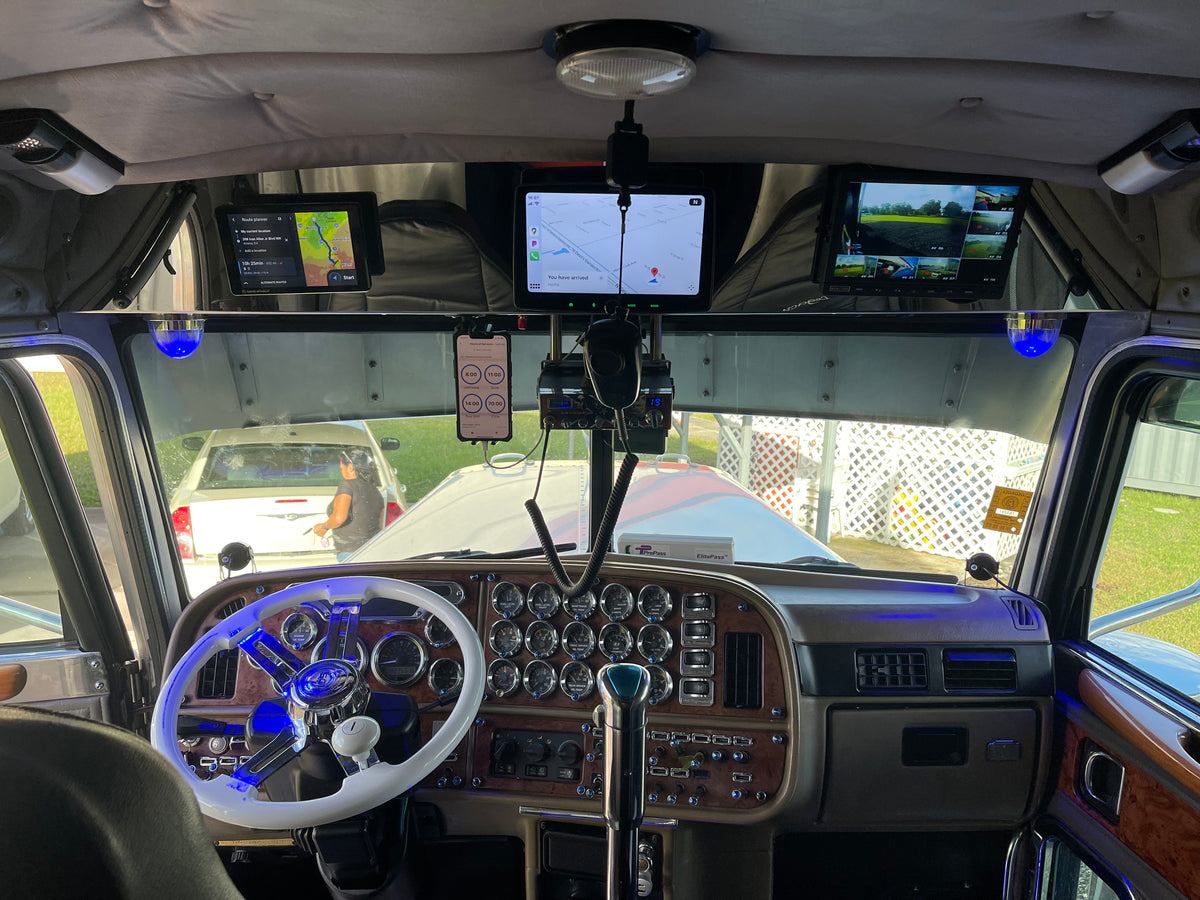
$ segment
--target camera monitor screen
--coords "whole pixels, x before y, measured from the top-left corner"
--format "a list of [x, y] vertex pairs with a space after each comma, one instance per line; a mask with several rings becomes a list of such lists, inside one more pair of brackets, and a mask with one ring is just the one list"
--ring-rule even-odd
[[649, 188], [632, 193], [626, 220], [623, 259], [621, 245], [621, 216], [615, 191], [600, 187], [547, 185], [519, 187], [516, 201], [514, 286], [516, 305], [521, 309], [551, 312], [589, 312], [602, 309], [620, 295], [620, 305], [649, 312], [678, 312], [707, 310], [711, 296], [712, 221], [713, 207], [711, 191], [698, 187]]
[[264, 195], [252, 205], [222, 206], [215, 211], [231, 290], [234, 295], [364, 292], [370, 288], [370, 275], [383, 272], [383, 257], [375, 196], [372, 192], [347, 194]]
[[842, 169], [833, 180], [823, 224], [823, 246], [816, 258], [816, 279], [827, 293], [866, 295], [915, 295], [965, 301], [1001, 297], [1012, 259], [1029, 188], [1028, 180], [990, 176], [937, 175], [930, 173]]

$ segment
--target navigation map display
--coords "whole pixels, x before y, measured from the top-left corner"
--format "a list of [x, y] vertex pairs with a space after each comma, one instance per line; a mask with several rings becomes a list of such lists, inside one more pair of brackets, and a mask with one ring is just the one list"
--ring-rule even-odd
[[374, 195], [370, 195], [371, 211], [364, 213], [363, 204], [353, 199], [365, 195], [352, 195], [327, 204], [303, 196], [251, 206], [222, 206], [216, 211], [232, 293], [237, 295], [348, 292], [368, 291], [373, 266], [369, 265], [370, 247], [365, 236], [364, 219], [375, 221]]
[[623, 258], [621, 247], [621, 217], [616, 192], [603, 189], [541, 185], [523, 187], [518, 192], [516, 233], [516, 300], [518, 308], [551, 311], [589, 311], [602, 308], [619, 293], [623, 305], [639, 309], [670, 311], [707, 310], [711, 291], [711, 194], [702, 188], [654, 189], [633, 193], [627, 214]]
[[1009, 270], [1028, 190], [1028, 182], [1020, 179], [950, 176], [944, 181], [927, 173], [866, 172], [847, 172], [835, 181], [824, 231], [828, 246], [818, 258], [818, 278], [827, 292], [866, 295], [920, 295], [967, 301], [1001, 296]]

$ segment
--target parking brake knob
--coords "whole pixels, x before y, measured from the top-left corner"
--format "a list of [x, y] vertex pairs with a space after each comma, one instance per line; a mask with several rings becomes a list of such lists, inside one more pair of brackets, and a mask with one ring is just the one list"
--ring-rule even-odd
[[629, 900], [638, 896], [636, 879], [638, 832], [644, 813], [644, 765], [645, 737], [650, 681], [649, 672], [640, 665], [620, 663], [607, 665], [598, 672], [597, 685], [602, 704], [604, 721], [604, 811], [608, 841], [607, 900]]

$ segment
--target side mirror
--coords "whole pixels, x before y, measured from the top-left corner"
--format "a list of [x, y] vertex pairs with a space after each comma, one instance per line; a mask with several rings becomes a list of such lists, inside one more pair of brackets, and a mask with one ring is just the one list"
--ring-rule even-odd
[[182, 448], [191, 452], [197, 452], [201, 450], [205, 444], [206, 438], [198, 435], [189, 435], [182, 439]]
[[392, 437], [386, 437], [381, 439], [380, 444], [382, 450], [388, 452], [400, 450], [400, 442], [398, 438]]

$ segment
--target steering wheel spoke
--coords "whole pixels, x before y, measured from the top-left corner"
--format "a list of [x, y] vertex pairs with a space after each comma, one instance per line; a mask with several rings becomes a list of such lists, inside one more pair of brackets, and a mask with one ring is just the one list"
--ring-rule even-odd
[[[205, 632], [181, 657], [164, 681], [155, 705], [150, 731], [153, 745], [189, 781], [204, 815], [239, 826], [268, 830], [301, 828], [336, 821], [361, 813], [405, 792], [433, 771], [469, 732], [485, 692], [485, 659], [475, 625], [448, 599], [416, 584], [375, 576], [343, 576], [292, 585], [253, 602]], [[392, 764], [379, 756], [375, 746], [379, 728], [388, 726], [364, 714], [369, 694], [366, 678], [353, 663], [358, 644], [358, 620], [363, 604], [378, 598], [407, 604], [436, 616], [450, 629], [461, 652], [464, 672], [460, 699], [452, 707], [443, 727], [403, 760]], [[195, 711], [187, 704], [204, 666], [214, 653], [237, 646], [268, 673], [282, 691], [288, 722], [270, 730], [269, 744], [236, 768], [232, 776], [198, 778], [179, 749], [179, 727], [197, 729], [197, 723], [186, 718]], [[256, 788], [315, 741], [329, 742], [345, 774], [340, 787], [330, 795], [293, 801], [271, 799]], [[264, 631], [263, 622], [301, 604], [323, 604], [332, 610], [323, 658], [304, 665], [279, 639]]]
[[356, 660], [357, 646], [357, 633], [361, 602], [357, 600], [339, 600], [332, 604], [327, 637], [321, 655], [321, 659], [343, 659], [353, 664]]
[[239, 641], [239, 647], [270, 676], [281, 693], [286, 690], [292, 679], [305, 665], [298, 659], [274, 636], [260, 627]]
[[257, 787], [264, 780], [273, 774], [298, 755], [307, 745], [308, 741], [307, 737], [299, 737], [289, 729], [280, 732], [265, 746], [236, 768], [231, 777], [236, 781]]

